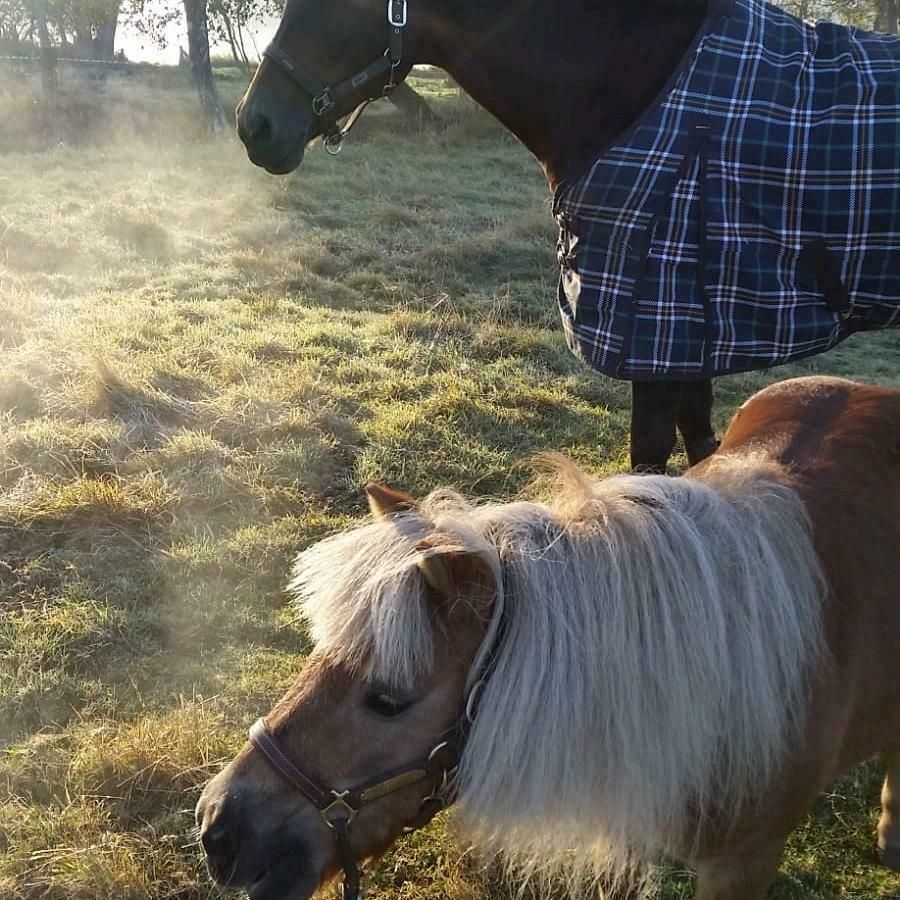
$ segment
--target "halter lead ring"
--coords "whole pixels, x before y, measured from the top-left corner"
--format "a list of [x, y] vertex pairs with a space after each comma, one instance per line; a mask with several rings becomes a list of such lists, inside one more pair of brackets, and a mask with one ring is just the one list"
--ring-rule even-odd
[[[396, 74], [403, 58], [403, 36], [408, 20], [408, 0], [387, 0], [388, 45], [383, 54], [363, 69], [334, 86], [328, 85], [295, 61], [276, 43], [277, 35], [262, 54], [275, 64], [310, 96], [313, 115], [319, 121], [325, 149], [334, 156], [340, 151], [344, 139], [359, 119], [368, 104], [379, 97], [386, 96], [397, 86]], [[355, 106], [343, 127], [338, 126], [338, 107], [343, 102], [362, 89], [368, 95]], [[369, 96], [373, 82], [379, 81], [385, 74], [388, 78], [374, 96]]]

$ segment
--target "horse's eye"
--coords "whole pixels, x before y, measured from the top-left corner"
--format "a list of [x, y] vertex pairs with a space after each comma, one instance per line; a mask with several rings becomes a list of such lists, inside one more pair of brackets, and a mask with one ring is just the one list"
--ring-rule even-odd
[[411, 706], [411, 701], [393, 697], [386, 693], [375, 691], [371, 691], [366, 695], [365, 704], [368, 709], [380, 716], [387, 718], [394, 717], [399, 715]]

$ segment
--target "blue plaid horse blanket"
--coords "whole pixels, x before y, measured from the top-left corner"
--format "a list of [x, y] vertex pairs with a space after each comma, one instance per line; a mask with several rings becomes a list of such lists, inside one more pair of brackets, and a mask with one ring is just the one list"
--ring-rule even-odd
[[854, 332], [900, 325], [900, 40], [823, 22], [813, 27], [760, 0], [711, 0], [708, 17], [694, 44], [661, 97], [581, 175], [560, 185], [553, 204], [559, 226], [560, 306], [569, 347], [592, 367], [614, 377], [638, 380], [704, 378], [777, 364], [827, 350]]

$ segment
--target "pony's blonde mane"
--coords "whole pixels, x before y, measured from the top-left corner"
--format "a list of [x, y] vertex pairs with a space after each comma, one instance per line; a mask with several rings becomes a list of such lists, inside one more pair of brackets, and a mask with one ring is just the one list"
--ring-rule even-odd
[[446, 491], [429, 496], [419, 511], [332, 537], [300, 555], [295, 584], [316, 645], [379, 679], [407, 686], [432, 665], [432, 625], [417, 564], [419, 541], [441, 535], [448, 549], [465, 548], [500, 560], [505, 591], [506, 626], [459, 769], [458, 807], [461, 823], [477, 844], [499, 852], [526, 876], [598, 877], [607, 885], [644, 868], [660, 851], [688, 854], [704, 811], [716, 810], [718, 827], [728, 827], [766, 788], [802, 726], [811, 667], [824, 653], [821, 613], [823, 581], [803, 504], [763, 459], [721, 457], [708, 467], [702, 479], [622, 475], [595, 482], [567, 463], [561, 466], [567, 487], [552, 505], [523, 502], [475, 506]]

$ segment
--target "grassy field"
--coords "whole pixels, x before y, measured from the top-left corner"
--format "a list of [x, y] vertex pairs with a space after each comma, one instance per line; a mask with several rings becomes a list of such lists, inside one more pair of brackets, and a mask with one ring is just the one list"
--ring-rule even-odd
[[[550, 448], [567, 452], [598, 473], [620, 471], [627, 462], [628, 387], [587, 372], [565, 349], [555, 310], [554, 238], [546, 188], [530, 156], [471, 106], [447, 95], [435, 99], [449, 126], [441, 134], [417, 134], [388, 109], [372, 111], [337, 161], [313, 150], [300, 174], [274, 179], [251, 166], [234, 139], [211, 144], [198, 132], [191, 93], [176, 77], [109, 79], [99, 104], [69, 85], [82, 110], [65, 118], [40, 112], [24, 79], [0, 72], [0, 104], [7, 122], [29, 120], [28, 131], [0, 141], [0, 860], [1, 900], [198, 900], [219, 895], [205, 874], [192, 829], [192, 810], [203, 781], [242, 743], [246, 725], [270, 706], [301, 667], [308, 645], [282, 590], [295, 552], [364, 514], [363, 483], [386, 479], [419, 493], [448, 482], [469, 493], [505, 497], [529, 490], [528, 454]], [[780, 900], [900, 898], [900, 878], [875, 868], [872, 849], [880, 770], [870, 763], [835, 785], [792, 840], [774, 896]], [[452, 839], [442, 820], [386, 857], [370, 880], [374, 898], [474, 900], [508, 893]], [[748, 394], [775, 379], [816, 370], [900, 385], [900, 338], [889, 333], [853, 339], [835, 352], [803, 365], [718, 382], [718, 425]], [[690, 876], [674, 872], [664, 889], [669, 900], [691, 897]], [[241, 85], [222, 83], [230, 103]]]

